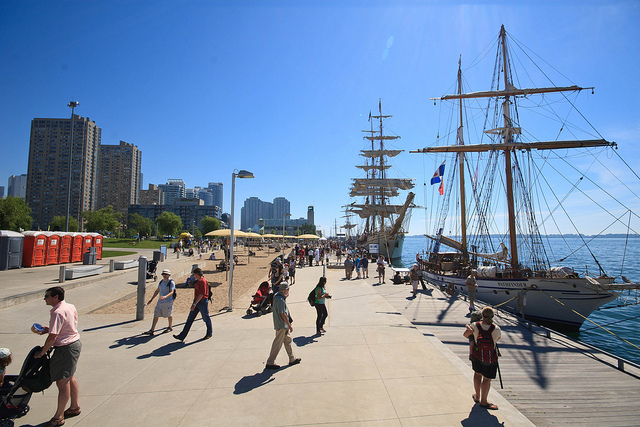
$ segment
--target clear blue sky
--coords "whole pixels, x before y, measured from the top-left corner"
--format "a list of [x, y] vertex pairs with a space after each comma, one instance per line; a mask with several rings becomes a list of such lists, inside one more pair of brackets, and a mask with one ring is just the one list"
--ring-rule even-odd
[[[9, 175], [27, 173], [30, 120], [36, 117], [70, 117], [69, 100], [80, 101], [75, 113], [93, 119], [102, 130], [102, 144], [116, 144], [121, 140], [137, 145], [143, 152], [144, 187], [180, 178], [190, 187], [214, 181], [225, 183], [225, 211], [230, 212], [231, 173], [235, 169], [251, 170], [256, 179], [236, 181], [236, 213], [246, 197], [256, 196], [267, 201], [280, 196], [290, 199], [293, 218], [306, 215], [307, 205], [315, 205], [316, 223], [326, 234], [348, 201], [349, 179], [363, 175], [353, 165], [362, 163], [359, 150], [365, 148], [361, 130], [369, 128], [367, 117], [382, 97], [383, 112], [394, 115], [386, 130], [403, 138], [393, 145], [407, 151], [396, 160], [398, 175], [417, 179], [417, 204], [425, 205], [422, 187], [434, 171], [433, 162], [408, 151], [431, 145], [438, 133], [439, 109], [428, 99], [451, 91], [460, 53], [469, 63], [497, 37], [501, 23], [518, 40], [578, 85], [597, 87], [594, 94], [579, 98], [581, 109], [605, 138], [619, 142], [620, 152], [631, 165], [639, 163], [637, 148], [640, 112], [636, 87], [640, 54], [640, 1], [479, 1], [457, 2], [413, 1], [107, 1], [4, 1], [0, 3], [0, 128], [0, 185], [5, 185]], [[425, 233], [424, 214], [420, 210], [413, 214], [411, 234]], [[472, 90], [488, 89], [490, 74], [471, 79]]]

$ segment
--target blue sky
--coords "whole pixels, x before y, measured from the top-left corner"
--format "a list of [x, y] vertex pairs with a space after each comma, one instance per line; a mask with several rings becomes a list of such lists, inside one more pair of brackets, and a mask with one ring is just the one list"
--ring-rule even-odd
[[[441, 127], [440, 109], [428, 99], [452, 92], [460, 54], [464, 65], [472, 62], [497, 36], [500, 26], [574, 83], [595, 88], [595, 93], [578, 97], [579, 108], [605, 138], [619, 143], [619, 152], [631, 166], [638, 163], [637, 141], [640, 112], [635, 85], [639, 76], [640, 3], [636, 1], [435, 2], [431, 1], [134, 1], [3, 1], [0, 5], [0, 67], [0, 146], [4, 157], [0, 165], [0, 185], [6, 185], [8, 176], [27, 172], [30, 121], [35, 117], [69, 117], [68, 101], [78, 100], [77, 114], [93, 119], [102, 130], [102, 144], [116, 144], [121, 140], [137, 145], [143, 153], [144, 188], [171, 179], [184, 179], [188, 187], [221, 181], [225, 184], [224, 211], [230, 212], [231, 173], [235, 168], [253, 171], [256, 179], [236, 181], [236, 212], [247, 197], [255, 196], [268, 201], [281, 196], [290, 200], [293, 218], [306, 215], [307, 205], [315, 205], [316, 223], [326, 234], [341, 216], [341, 206], [348, 202], [349, 179], [361, 176], [359, 150], [365, 148], [361, 130], [370, 128], [366, 118], [382, 98], [383, 112], [395, 116], [387, 123], [387, 132], [402, 136], [393, 147], [408, 150], [396, 160], [397, 176], [417, 179], [417, 204], [430, 205], [423, 186], [435, 169], [434, 161], [408, 151], [432, 145]], [[488, 89], [491, 74], [468, 76], [471, 90]], [[426, 230], [424, 212], [415, 211], [410, 234], [423, 234]], [[585, 232], [593, 231], [585, 220]]]

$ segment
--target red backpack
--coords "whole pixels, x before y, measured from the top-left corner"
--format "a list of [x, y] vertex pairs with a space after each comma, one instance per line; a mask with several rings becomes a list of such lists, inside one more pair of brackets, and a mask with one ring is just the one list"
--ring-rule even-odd
[[485, 364], [493, 364], [498, 362], [498, 356], [492, 336], [492, 333], [495, 328], [495, 325], [491, 325], [489, 329], [485, 331], [481, 326], [481, 322], [476, 322], [476, 326], [479, 332], [479, 336], [476, 340], [476, 344], [473, 349], [473, 357]]

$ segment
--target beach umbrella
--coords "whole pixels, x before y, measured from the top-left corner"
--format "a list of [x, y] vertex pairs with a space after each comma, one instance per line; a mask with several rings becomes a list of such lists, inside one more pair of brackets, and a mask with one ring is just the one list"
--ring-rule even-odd
[[181, 240], [185, 238], [189, 238], [193, 236], [191, 234], [187, 232], [184, 232], [179, 235], [179, 239]]
[[[224, 237], [230, 237], [231, 233], [231, 229], [218, 229], [220, 230], [215, 230], [205, 234], [205, 236]], [[239, 230], [234, 230], [234, 237], [246, 237], [246, 233], [243, 232]]]
[[285, 235], [284, 238], [287, 239], [298, 239], [298, 237], [297, 236]]
[[279, 237], [274, 234], [270, 233], [262, 235], [263, 238], [274, 238]]
[[320, 239], [320, 237], [316, 235], [312, 234], [305, 234], [298, 236], [299, 239], [303, 239], [316, 240]]
[[[257, 238], [262, 239], [263, 235], [262, 237], [260, 234], [252, 232], [246, 232], [245, 235], [246, 238]], [[235, 233], [234, 234], [235, 236]]]

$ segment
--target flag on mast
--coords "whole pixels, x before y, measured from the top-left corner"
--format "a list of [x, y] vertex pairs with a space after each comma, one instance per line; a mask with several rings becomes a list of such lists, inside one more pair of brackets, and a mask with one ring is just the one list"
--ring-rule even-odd
[[439, 194], [443, 196], [443, 178], [445, 167], [446, 159], [438, 168], [434, 174], [430, 181], [431, 185], [438, 183], [440, 183], [439, 190]]

